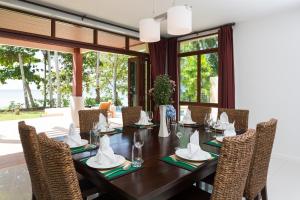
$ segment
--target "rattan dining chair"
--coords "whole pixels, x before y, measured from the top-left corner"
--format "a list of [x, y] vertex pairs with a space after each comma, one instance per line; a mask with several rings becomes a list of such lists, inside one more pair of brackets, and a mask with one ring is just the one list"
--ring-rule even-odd
[[190, 105], [187, 107], [190, 109], [191, 113], [192, 120], [198, 123], [198, 124], [203, 125], [204, 123], [204, 121], [205, 117], [211, 113], [211, 107], [202, 106]]
[[230, 123], [235, 122], [235, 129], [238, 130], [247, 130], [248, 128], [249, 110], [233, 109], [219, 108], [218, 111], [218, 117], [219, 117], [221, 113], [226, 112], [228, 116], [229, 120]]
[[[49, 189], [51, 195], [51, 199], [70, 200], [78, 200], [87, 199], [87, 196], [94, 193], [89, 193], [90, 191], [83, 189], [89, 186], [82, 186], [78, 180], [76, 171], [73, 162], [71, 155], [71, 152], [67, 144], [60, 142], [54, 140], [47, 137], [45, 133], [40, 133], [38, 136], [39, 146], [40, 144], [42, 163], [44, 168], [48, 183]], [[106, 199], [102, 194], [101, 199], [103, 198]]]
[[211, 195], [193, 186], [176, 196], [172, 198], [172, 200], [187, 199], [191, 200], [195, 199], [200, 200], [208, 199], [215, 200], [240, 200], [242, 199], [247, 177], [254, 148], [255, 138], [255, 130], [250, 129], [244, 134], [233, 137], [228, 137], [224, 138], [222, 147], [220, 151], [220, 155], [218, 161], [213, 191]]
[[140, 115], [142, 108], [141, 106], [137, 106], [133, 107], [123, 107], [122, 110], [122, 115], [123, 125], [124, 127], [127, 126], [131, 125], [139, 121]]
[[87, 110], [80, 110], [78, 111], [79, 117], [79, 125], [81, 136], [84, 139], [88, 139], [89, 135], [88, 134], [90, 130], [92, 130], [94, 123], [97, 123], [99, 120], [99, 116], [101, 112], [104, 116], [107, 116], [107, 112], [106, 110], [98, 109], [89, 109]]
[[30, 177], [32, 189], [32, 199], [45, 200], [51, 200], [50, 196], [48, 184], [46, 177], [45, 171], [43, 166], [41, 157], [39, 144], [35, 128], [31, 126], [26, 125], [24, 121], [22, 121], [18, 123], [18, 125], [19, 133], [21, 141], [26, 162]]
[[258, 124], [256, 130], [256, 140], [252, 159], [245, 189], [244, 195], [246, 198], [248, 200], [258, 199], [260, 192], [263, 200], [267, 200], [267, 191], [266, 184], [269, 164], [274, 140], [276, 131], [277, 121], [276, 119], [272, 119], [267, 122], [263, 122]]

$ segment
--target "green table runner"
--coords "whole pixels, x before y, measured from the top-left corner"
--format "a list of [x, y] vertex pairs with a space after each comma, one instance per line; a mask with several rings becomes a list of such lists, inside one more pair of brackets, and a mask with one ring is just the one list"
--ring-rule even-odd
[[88, 144], [89, 145], [79, 147], [71, 148], [69, 149], [71, 149], [71, 153], [72, 155], [82, 153], [87, 151], [91, 151], [96, 149], [97, 147], [96, 145]]
[[207, 142], [205, 142], [205, 144], [216, 147], [221, 148], [222, 144], [223, 143], [218, 142], [216, 139], [212, 139], [214, 140], [211, 140]]
[[[122, 166], [108, 170], [97, 170], [99, 173], [107, 179], [110, 180], [112, 180], [120, 177], [133, 172], [138, 170], [142, 168], [143, 167], [133, 167], [132, 165], [126, 170], [124, 170]], [[82, 159], [79, 161], [85, 164], [86, 164], [86, 162], [90, 157]], [[127, 160], [126, 162], [129, 163], [127, 162], [131, 163], [131, 162]], [[114, 172], [116, 173], [113, 173]]]
[[[178, 158], [174, 155], [169, 155], [171, 156], [166, 156], [160, 159], [163, 161], [169, 164], [177, 166], [190, 171], [193, 171], [205, 163], [207, 161], [199, 162], [191, 162], [182, 160]], [[217, 154], [211, 153], [212, 159], [216, 159], [218, 156]]]

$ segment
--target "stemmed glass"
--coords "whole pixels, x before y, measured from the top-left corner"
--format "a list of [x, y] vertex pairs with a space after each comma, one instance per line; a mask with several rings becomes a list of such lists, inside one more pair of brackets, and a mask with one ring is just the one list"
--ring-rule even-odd
[[111, 116], [107, 116], [107, 121], [105, 129], [106, 127], [106, 131], [109, 131], [111, 123]]
[[97, 122], [93, 122], [93, 126], [89, 133], [90, 133], [90, 144], [98, 145], [98, 135], [97, 130], [98, 132], [98, 126], [97, 128], [98, 123]]
[[153, 118], [153, 112], [152, 111], [148, 111], [147, 113], [149, 122], [151, 122]]
[[142, 148], [144, 144], [144, 137], [141, 131], [136, 131], [134, 134], [134, 145], [137, 149], [138, 147], [138, 154], [137, 161], [141, 163], [143, 163], [142, 154]]
[[212, 123], [213, 120], [212, 119], [211, 114], [206, 113], [204, 120], [204, 127], [206, 132], [209, 133], [211, 132], [210, 127]]

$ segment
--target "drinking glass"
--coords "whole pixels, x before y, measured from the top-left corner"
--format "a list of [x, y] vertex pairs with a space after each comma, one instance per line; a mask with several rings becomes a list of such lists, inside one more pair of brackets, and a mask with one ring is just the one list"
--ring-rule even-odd
[[212, 122], [211, 114], [206, 113], [208, 114], [205, 115], [204, 122], [204, 127], [206, 132], [210, 133], [211, 131], [210, 127]]
[[136, 131], [134, 134], [134, 145], [137, 149], [138, 147], [138, 161], [139, 159], [141, 163], [143, 163], [142, 154], [142, 148], [144, 144], [144, 135], [143, 137], [142, 131]]
[[152, 111], [148, 111], [147, 113], [149, 121], [151, 122], [153, 118], [153, 112]]
[[139, 148], [138, 148], [134, 145], [132, 145], [132, 160], [131, 158], [132, 163], [131, 163], [133, 167], [141, 167], [142, 163], [139, 155]]
[[170, 127], [171, 131], [172, 134], [177, 132], [177, 123], [175, 121], [171, 123], [171, 129]]
[[107, 122], [106, 127], [105, 127], [107, 131], [108, 131], [110, 127], [112, 122], [111, 123], [111, 118], [112, 118], [109, 114], [107, 117]]

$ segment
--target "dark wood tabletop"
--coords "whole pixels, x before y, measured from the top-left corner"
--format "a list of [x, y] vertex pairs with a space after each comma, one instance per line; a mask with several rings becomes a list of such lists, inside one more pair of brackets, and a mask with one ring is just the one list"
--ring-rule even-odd
[[[106, 179], [94, 169], [90, 168], [78, 160], [88, 156], [96, 155], [96, 151], [77, 154], [73, 156], [74, 161], [77, 172], [81, 174], [92, 182], [98, 187], [100, 191], [107, 191], [119, 199], [148, 200], [153, 199], [157, 200], [162, 199], [167, 199], [175, 195], [191, 185], [195, 180], [199, 180], [215, 172], [217, 163], [217, 160], [211, 160], [207, 161], [194, 171], [189, 171], [185, 169], [172, 165], [160, 160], [162, 157], [174, 154], [175, 150], [179, 142], [177, 137], [174, 132], [169, 137], [165, 138], [158, 137], [158, 128], [156, 127], [144, 132], [143, 161], [144, 159], [143, 168], [134, 172], [110, 181]], [[139, 129], [129, 127], [125, 127], [122, 133], [115, 134], [110, 136], [111, 146], [116, 154], [122, 155], [131, 161], [131, 151], [133, 143], [133, 133]], [[197, 129], [199, 130], [200, 140], [200, 145], [203, 150], [214, 153], [218, 153], [219, 149], [205, 144], [204, 143], [212, 139], [212, 134], [204, 131], [203, 127], [195, 128], [189, 128], [185, 127], [185, 131], [192, 132]]]

